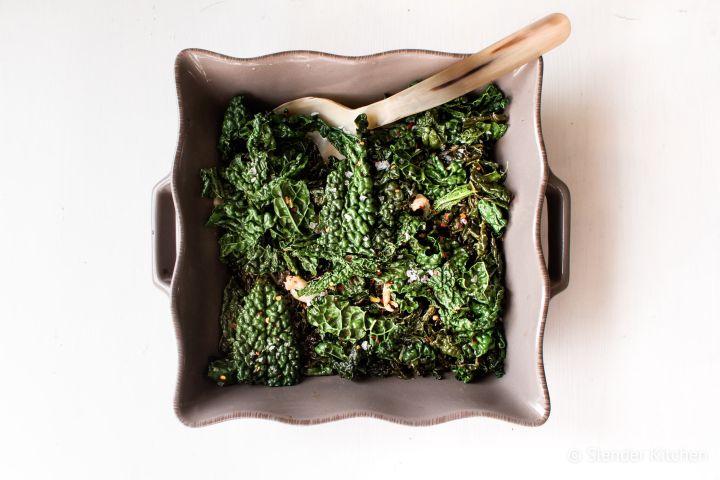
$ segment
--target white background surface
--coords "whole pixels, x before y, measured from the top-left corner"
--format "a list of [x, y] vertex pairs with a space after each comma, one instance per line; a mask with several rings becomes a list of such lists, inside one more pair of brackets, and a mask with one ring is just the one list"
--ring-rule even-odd
[[[584, 2], [356, 1], [50, 2], [0, 0], [0, 308], [0, 478], [214, 478], [222, 475], [247, 478], [517, 478], [539, 472], [565, 477], [600, 478], [652, 474], [656, 478], [720, 478], [720, 379], [719, 328], [720, 162], [716, 147], [720, 106], [720, 7], [711, 1], [635, 2], [601, 0]], [[175, 341], [167, 299], [150, 281], [150, 189], [169, 169], [175, 152], [178, 123], [173, 71], [174, 55], [185, 47], [200, 47], [236, 56], [253, 56], [288, 49], [310, 49], [353, 55], [407, 47], [470, 52], [553, 10], [568, 13], [575, 29], [568, 43], [546, 57], [542, 123], [551, 166], [572, 190], [572, 263], [570, 287], [551, 302], [545, 338], [545, 359], [553, 412], [544, 427], [531, 429], [479, 417], [426, 428], [409, 428], [367, 418], [303, 428], [252, 419], [199, 429], [187, 429], [175, 419], [172, 407], [176, 369]]]

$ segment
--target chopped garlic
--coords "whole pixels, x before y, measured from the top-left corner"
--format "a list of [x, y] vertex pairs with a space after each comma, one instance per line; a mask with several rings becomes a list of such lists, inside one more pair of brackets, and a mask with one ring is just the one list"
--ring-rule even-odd
[[310, 305], [313, 299], [317, 295], [307, 295], [299, 296], [297, 293], [298, 290], [301, 290], [307, 286], [307, 282], [303, 278], [298, 276], [288, 275], [285, 280], [284, 285], [285, 289], [289, 291], [292, 296], [297, 300], [308, 305]]
[[390, 302], [391, 298], [391, 291], [389, 285], [390, 284], [385, 283], [383, 284], [382, 295], [382, 302], [383, 306], [387, 306]]
[[408, 269], [406, 272], [406, 276], [407, 276], [410, 283], [414, 282], [418, 280], [418, 275], [416, 270], [412, 269]]
[[410, 207], [412, 211], [416, 211], [420, 209], [426, 210], [430, 208], [430, 202], [427, 197], [421, 194], [417, 194], [412, 202], [411, 201]]
[[288, 275], [285, 280], [284, 285], [285, 289], [289, 291], [294, 290], [299, 290], [304, 288], [307, 286], [307, 282], [303, 278], [299, 276]]
[[384, 170], [388, 170], [390, 167], [390, 163], [386, 160], [382, 160], [384, 161], [376, 161], [375, 164], [375, 168], [380, 171]]

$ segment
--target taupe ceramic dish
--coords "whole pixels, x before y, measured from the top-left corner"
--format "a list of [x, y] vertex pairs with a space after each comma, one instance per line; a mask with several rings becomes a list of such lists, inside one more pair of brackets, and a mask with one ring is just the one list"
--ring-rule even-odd
[[[548, 169], [540, 128], [542, 60], [535, 61], [498, 80], [498, 84], [512, 99], [509, 109], [510, 129], [497, 146], [498, 159], [508, 167], [507, 185], [514, 194], [510, 224], [504, 242], [507, 265], [506, 282], [509, 293], [504, 317], [508, 346], [505, 376], [467, 385], [450, 378], [381, 379], [353, 382], [336, 377], [313, 377], [293, 387], [235, 386], [221, 389], [205, 377], [208, 357], [217, 354], [219, 333], [218, 316], [227, 271], [219, 261], [216, 233], [205, 225], [212, 203], [200, 197], [199, 168], [215, 165], [219, 160], [216, 148], [223, 111], [232, 95], [246, 94], [268, 109], [292, 99], [312, 95], [330, 98], [354, 107], [382, 98], [386, 92], [395, 92], [448, 66], [462, 55], [412, 50], [394, 51], [363, 57], [344, 57], [313, 52], [287, 52], [251, 59], [239, 59], [195, 49], [182, 51], [176, 59], [176, 77], [180, 114], [179, 143], [172, 173], [156, 185], [153, 193], [154, 281], [169, 293], [179, 350], [179, 367], [175, 409], [181, 422], [195, 427], [240, 417], [259, 417], [300, 424], [310, 424], [357, 416], [369, 416], [412, 425], [428, 425], [470, 416], [487, 416], [527, 425], [540, 425], [548, 418], [550, 406], [543, 368], [542, 345], [544, 326], [549, 299], [568, 285], [569, 191]], [[540, 239], [540, 223], [543, 198], [548, 199], [549, 237], [549, 270], [544, 261]]]

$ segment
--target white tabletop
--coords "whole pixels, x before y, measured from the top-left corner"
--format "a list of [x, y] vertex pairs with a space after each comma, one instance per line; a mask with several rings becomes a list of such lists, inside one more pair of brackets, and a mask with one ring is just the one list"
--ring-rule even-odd
[[[719, 478], [720, 310], [720, 157], [711, 145], [720, 135], [720, 55], [720, 5], [707, 1], [519, 1], [489, 2], [457, 1], [160, 1], [148, 2], [0, 2], [0, 198], [3, 226], [0, 236], [0, 365], [4, 387], [0, 402], [0, 478], [212, 478], [235, 473], [238, 478], [444, 478], [515, 478], [540, 471], [570, 478], [602, 478], [652, 474], [656, 478]], [[407, 47], [470, 52], [553, 10], [567, 13], [575, 28], [567, 44], [546, 56], [542, 119], [550, 165], [572, 190], [571, 286], [551, 302], [545, 337], [545, 359], [553, 412], [545, 426], [530, 429], [481, 417], [426, 428], [412, 428], [370, 419], [355, 419], [305, 428], [257, 420], [236, 421], [193, 430], [179, 424], [172, 410], [177, 358], [168, 300], [150, 281], [150, 188], [169, 170], [176, 146], [178, 120], [173, 73], [174, 55], [185, 47], [200, 47], [235, 56], [252, 56], [290, 49], [308, 49], [355, 55]]]

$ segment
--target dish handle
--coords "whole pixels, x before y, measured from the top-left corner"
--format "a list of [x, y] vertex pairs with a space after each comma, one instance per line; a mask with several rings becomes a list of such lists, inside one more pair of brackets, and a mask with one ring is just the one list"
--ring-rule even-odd
[[567, 288], [569, 281], [570, 218], [570, 193], [567, 185], [549, 170], [547, 185], [545, 194], [547, 202], [548, 214], [548, 272], [550, 279], [550, 295], [554, 296]]
[[159, 288], [169, 295], [176, 259], [176, 212], [172, 192], [170, 174], [158, 182], [152, 190], [152, 222], [153, 282]]

